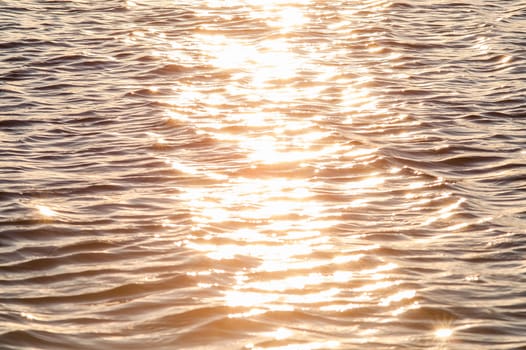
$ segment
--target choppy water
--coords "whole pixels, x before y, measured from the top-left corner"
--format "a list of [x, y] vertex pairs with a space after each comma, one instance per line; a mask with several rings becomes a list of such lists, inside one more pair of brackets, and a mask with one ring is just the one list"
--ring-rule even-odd
[[3, 0], [0, 9], [0, 349], [526, 349], [526, 4], [523, 0], [425, 1], [350, 0], [346, 1], [287, 0], [175, 1], [159, 0], [91, 1]]

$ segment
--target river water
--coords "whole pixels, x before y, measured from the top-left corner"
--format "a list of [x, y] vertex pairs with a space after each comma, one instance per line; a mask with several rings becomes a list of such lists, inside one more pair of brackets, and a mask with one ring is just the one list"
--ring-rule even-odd
[[226, 0], [222, 1], [114, 0], [98, 1], [0, 0], [0, 349], [303, 349], [526, 349], [526, 2], [522, 0], [336, 0]]

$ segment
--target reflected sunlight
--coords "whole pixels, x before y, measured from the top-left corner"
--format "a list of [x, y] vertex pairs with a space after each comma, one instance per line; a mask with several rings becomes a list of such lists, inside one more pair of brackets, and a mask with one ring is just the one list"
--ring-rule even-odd
[[282, 340], [290, 337], [295, 333], [289, 329], [282, 327], [280, 327], [275, 331], [269, 334], [270, 337], [275, 339], [278, 340]]
[[[201, 149], [182, 152], [166, 161], [180, 178], [196, 180], [190, 185], [178, 186], [172, 198], [186, 207], [191, 233], [179, 244], [231, 275], [229, 285], [221, 285], [209, 270], [195, 272], [199, 288], [218, 291], [223, 304], [232, 308], [229, 318], [253, 318], [275, 311], [304, 311], [314, 309], [321, 313], [340, 312], [373, 306], [406, 312], [416, 297], [416, 291], [403, 289], [392, 273], [399, 266], [374, 255], [379, 246], [361, 239], [362, 231], [348, 236], [345, 215], [372, 207], [375, 195], [403, 170], [395, 167], [387, 175], [380, 169], [355, 170], [358, 164], [363, 167], [378, 158], [379, 148], [352, 142], [341, 130], [330, 125], [353, 126], [372, 115], [393, 116], [383, 125], [369, 121], [361, 128], [372, 132], [389, 127], [389, 123], [404, 123], [400, 116], [380, 107], [372, 88], [374, 81], [367, 67], [358, 67], [350, 74], [342, 67], [324, 63], [345, 54], [345, 49], [335, 51], [328, 42], [300, 45], [292, 39], [292, 35], [315, 25], [307, 0], [254, 0], [220, 1], [207, 1], [208, 8], [199, 12], [208, 22], [190, 35], [191, 48], [174, 41], [165, 57], [178, 65], [193, 64], [187, 52], [198, 51], [197, 61], [204, 73], [194, 83], [175, 83], [165, 101], [168, 106], [165, 118], [175, 126], [187, 126], [198, 135], [233, 150], [239, 158], [225, 166], [199, 160]], [[213, 20], [214, 8], [233, 7], [237, 11], [250, 10], [246, 15], [258, 25], [254, 30], [272, 30], [272, 34], [255, 42], [239, 31], [216, 30]], [[341, 347], [338, 341], [312, 342], [295, 339], [298, 335], [295, 330], [279, 325], [260, 336], [280, 344], [266, 344], [264, 349], [323, 349]], [[343, 21], [331, 29], [350, 32], [349, 21]], [[149, 137], [158, 144], [168, 142], [159, 135], [148, 132]], [[220, 180], [209, 185], [202, 186], [202, 178]], [[328, 113], [321, 112], [318, 103], [329, 105]], [[326, 176], [338, 179], [327, 188]], [[214, 88], [214, 78], [219, 80], [221, 88]], [[261, 349], [257, 345], [249, 344], [246, 348]], [[379, 58], [384, 49], [378, 47]]]
[[454, 215], [457, 211], [457, 210], [466, 200], [466, 198], [459, 198], [457, 201], [450, 205], [446, 207], [442, 208], [436, 212], [430, 217], [425, 221], [421, 224], [424, 226], [429, 225], [441, 220], [449, 218]]
[[50, 208], [50, 207], [43, 205], [37, 205], [36, 208], [40, 214], [41, 215], [45, 217], [53, 217], [57, 215], [57, 212]]
[[267, 24], [272, 27], [278, 27], [282, 33], [286, 33], [290, 31], [296, 27], [306, 24], [308, 20], [304, 15], [303, 11], [298, 8], [291, 7], [289, 8], [285, 8], [276, 13], [276, 17], [278, 18], [267, 20]]
[[442, 338], [442, 339], [451, 337], [453, 333], [453, 330], [449, 328], [440, 328], [436, 330], [435, 331], [434, 333], [437, 338]]
[[151, 339], [156, 348], [284, 350], [462, 348], [464, 342], [514, 347], [526, 308], [523, 292], [526, 219], [526, 151], [525, 142], [526, 36], [519, 33], [526, 21], [526, 0], [505, 1], [379, 0], [103, 0], [0, 0], [2, 75], [0, 130], [4, 144], [2, 151], [1, 291], [1, 323], [13, 328], [0, 331], [0, 348], [41, 342], [43, 346], [78, 341], [80, 346], [139, 349]]

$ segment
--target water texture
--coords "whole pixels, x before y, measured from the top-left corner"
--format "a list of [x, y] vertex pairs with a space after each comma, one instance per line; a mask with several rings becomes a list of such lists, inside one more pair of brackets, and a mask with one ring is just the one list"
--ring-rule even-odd
[[0, 0], [0, 349], [310, 349], [526, 349], [526, 2], [522, 0], [414, 0], [402, 1], [236, 0], [226, 1], [110, 0], [102, 1]]

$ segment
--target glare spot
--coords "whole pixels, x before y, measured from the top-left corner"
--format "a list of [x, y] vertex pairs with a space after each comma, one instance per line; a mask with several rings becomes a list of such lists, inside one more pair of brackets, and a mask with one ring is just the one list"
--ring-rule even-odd
[[151, 139], [154, 144], [159, 145], [163, 145], [167, 143], [167, 141], [161, 136], [155, 133], [151, 132], [147, 132], [146, 135]]
[[446, 219], [452, 216], [456, 213], [456, 210], [467, 200], [464, 198], [460, 198], [459, 200], [452, 204], [437, 211], [437, 212], [433, 213], [433, 216], [432, 216], [423, 223], [424, 226], [429, 225], [437, 221], [441, 220]]
[[453, 335], [453, 330], [449, 328], [440, 328], [435, 331], [435, 336], [438, 338], [447, 338]]
[[470, 275], [465, 277], [465, 280], [469, 282], [479, 282], [480, 280], [480, 275], [478, 274], [474, 274], [476, 275]]
[[303, 25], [309, 21], [303, 14], [301, 10], [297, 8], [286, 8], [280, 12], [277, 20], [271, 20], [267, 22], [270, 26], [275, 27], [279, 27], [283, 33], [290, 31], [294, 27]]
[[397, 293], [393, 295], [387, 297], [383, 299], [382, 300], [380, 304], [382, 306], [388, 306], [392, 303], [395, 302], [399, 302], [405, 299], [410, 299], [414, 298], [416, 294], [416, 290], [406, 290]]
[[38, 205], [36, 208], [42, 216], [48, 217], [52, 217], [57, 215], [57, 213], [55, 211], [48, 207], [43, 205]]
[[369, 292], [384, 289], [391, 288], [397, 285], [398, 284], [397, 280], [396, 282], [388, 281], [379, 281], [381, 282], [371, 283], [359, 288], [357, 288], [357, 291]]
[[189, 174], [196, 174], [199, 172], [195, 168], [188, 166], [176, 161], [173, 161], [171, 165], [172, 165], [172, 168], [178, 171]]
[[30, 313], [24, 312], [23, 311], [20, 315], [24, 318], [30, 320], [37, 320], [37, 317]]
[[417, 309], [419, 309], [421, 306], [419, 302], [416, 301], [411, 304], [407, 305], [405, 305], [391, 312], [391, 314], [395, 317], [396, 317], [410, 310]]
[[335, 264], [343, 264], [360, 260], [364, 255], [362, 254], [351, 254], [347, 255], [343, 255], [337, 256], [332, 259], [332, 262]]
[[348, 184], [347, 183], [347, 188], [350, 189], [354, 190], [358, 193], [364, 191], [362, 190], [373, 188], [380, 185], [384, 183], [386, 179], [385, 178], [377, 177], [370, 177], [372, 178], [367, 178], [363, 180], [355, 181]]
[[272, 337], [277, 340], [282, 340], [291, 337], [293, 334], [293, 332], [287, 328], [281, 327], [271, 334]]

